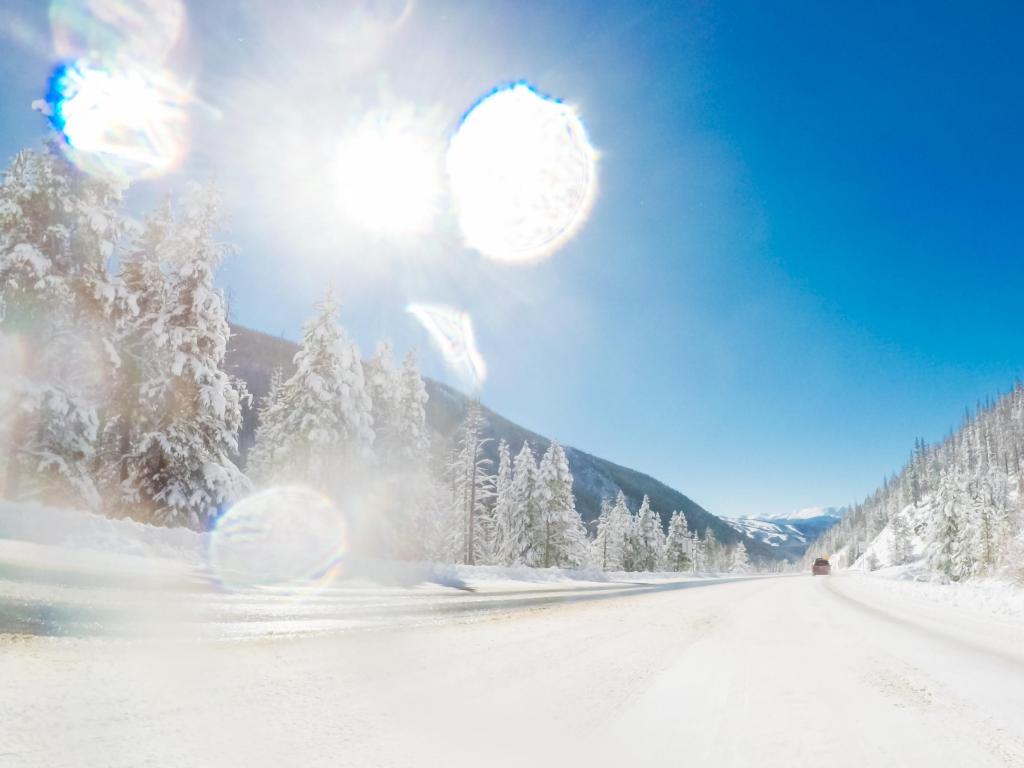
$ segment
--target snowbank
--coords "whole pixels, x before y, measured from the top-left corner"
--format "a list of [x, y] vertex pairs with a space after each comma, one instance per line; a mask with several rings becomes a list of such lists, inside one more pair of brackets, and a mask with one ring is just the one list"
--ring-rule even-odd
[[887, 568], [869, 574], [857, 573], [855, 577], [870, 585], [875, 590], [896, 598], [929, 602], [967, 610], [1018, 618], [1024, 621], [1024, 589], [1006, 581], [989, 578], [978, 578], [959, 583], [943, 582], [926, 570], [920, 563]]
[[[110, 569], [125, 567], [127, 559], [171, 561], [182, 565], [206, 569], [210, 535], [183, 528], [171, 528], [148, 525], [125, 519], [112, 519], [84, 511], [6, 502], [0, 504], [0, 540], [6, 540], [0, 548], [0, 559], [16, 558], [22, 564], [34, 558], [42, 565], [50, 566], [55, 561], [73, 559], [92, 571], [101, 568], [105, 554]], [[458, 565], [385, 561], [353, 558], [346, 574], [353, 580], [365, 579], [398, 585], [411, 585], [423, 580], [457, 588], [477, 584], [491, 586], [501, 582], [534, 583], [570, 583], [652, 582], [715, 578], [717, 574], [687, 574], [667, 572], [603, 572], [597, 569], [544, 568]]]
[[444, 584], [467, 584], [505, 582], [554, 583], [562, 582], [603, 583], [639, 582], [644, 583], [721, 578], [721, 574], [709, 573], [696, 574], [677, 572], [633, 572], [615, 571], [605, 572], [598, 569], [576, 569], [552, 567], [538, 568], [523, 566], [513, 567], [480, 565], [420, 564], [430, 575], [429, 580]]
[[[893, 519], [885, 526], [846, 573], [863, 577], [873, 590], [891, 597], [922, 601], [990, 614], [1024, 618], [1024, 588], [1007, 579], [993, 578], [974, 578], [961, 582], [953, 582], [930, 568], [927, 561], [927, 546], [922, 534], [935, 514], [933, 500], [926, 496], [920, 504], [907, 506], [898, 513], [907, 528], [907, 563], [893, 564], [894, 546]], [[845, 561], [848, 548], [844, 547], [837, 554], [837, 561], [841, 564]]]
[[0, 502], [0, 538], [41, 545], [80, 550], [90, 550], [115, 554], [176, 560], [195, 565], [204, 564], [207, 544], [207, 535], [183, 528], [170, 528], [148, 525], [125, 519], [117, 520], [79, 510], [52, 508], [38, 505]]

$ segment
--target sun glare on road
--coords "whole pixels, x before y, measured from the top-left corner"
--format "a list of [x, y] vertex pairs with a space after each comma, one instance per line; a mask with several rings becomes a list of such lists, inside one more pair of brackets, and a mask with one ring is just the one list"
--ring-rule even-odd
[[441, 188], [440, 171], [436, 153], [429, 140], [408, 121], [371, 115], [340, 141], [335, 169], [342, 211], [352, 222], [374, 233], [401, 237], [423, 233], [430, 228], [434, 220]]
[[596, 156], [575, 110], [560, 101], [542, 96], [529, 86], [521, 83], [492, 92], [468, 112], [450, 143], [447, 154], [447, 169], [465, 243], [490, 258], [512, 262], [529, 262], [550, 256], [577, 231], [586, 219], [596, 191]]

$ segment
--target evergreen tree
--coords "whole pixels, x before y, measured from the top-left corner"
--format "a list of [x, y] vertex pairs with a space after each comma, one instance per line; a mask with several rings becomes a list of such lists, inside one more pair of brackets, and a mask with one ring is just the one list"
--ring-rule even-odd
[[377, 458], [386, 465], [398, 462], [401, 443], [401, 426], [399, 422], [401, 407], [401, 393], [399, 377], [393, 362], [391, 347], [387, 342], [380, 342], [377, 347], [374, 354], [364, 365], [365, 387], [371, 403], [371, 414], [374, 433], [373, 449]]
[[707, 527], [705, 531], [704, 544], [703, 548], [705, 557], [705, 567], [713, 571], [721, 570], [721, 547], [711, 528]]
[[636, 516], [632, 520], [630, 534], [628, 538], [628, 569], [635, 571], [653, 571], [657, 569], [660, 561], [664, 544], [664, 535], [661, 525], [660, 517], [651, 508], [649, 498], [645, 495]]
[[316, 306], [316, 314], [305, 324], [302, 341], [294, 359], [296, 370], [281, 386], [279, 405], [272, 411], [274, 422], [268, 437], [277, 437], [272, 470], [266, 476], [276, 482], [302, 482], [327, 492], [344, 492], [344, 483], [357, 481], [359, 470], [372, 460], [373, 429], [371, 405], [357, 348], [348, 339], [337, 321], [338, 306], [329, 292]]
[[704, 544], [695, 530], [690, 533], [690, 551], [692, 554], [692, 569], [694, 573], [698, 573], [702, 572], [707, 568], [706, 559], [706, 554]]
[[540, 563], [543, 567], [560, 566], [578, 567], [584, 560], [586, 549], [586, 532], [579, 514], [575, 508], [575, 502], [572, 490], [573, 480], [564, 450], [557, 441], [552, 441], [540, 463], [536, 488], [540, 525], [538, 531], [540, 538], [535, 547], [535, 551], [540, 557]]
[[470, 405], [461, 428], [450, 468], [455, 501], [457, 505], [459, 526], [452, 531], [453, 547], [460, 561], [470, 565], [489, 561], [492, 522], [489, 513], [489, 502], [494, 493], [494, 479], [489, 470], [491, 462], [483, 453], [487, 441], [483, 438], [484, 418], [479, 403], [475, 401]]
[[503, 438], [498, 445], [498, 468], [495, 480], [495, 501], [493, 513], [494, 530], [493, 554], [496, 563], [510, 566], [514, 564], [517, 556], [515, 537], [518, 511], [515, 507], [513, 492], [513, 466], [508, 444]]
[[893, 515], [889, 523], [891, 533], [890, 552], [890, 560], [893, 565], [902, 565], [908, 562], [912, 553], [911, 549], [910, 532], [905, 515], [901, 512]]
[[681, 572], [689, 569], [692, 565], [691, 548], [692, 544], [685, 516], [679, 511], [674, 511], [671, 516], [664, 549], [663, 560], [666, 570]]
[[395, 368], [391, 360], [390, 345], [381, 343], [374, 356], [365, 366], [367, 386], [371, 396], [375, 434], [374, 451], [378, 461], [376, 484], [380, 499], [374, 525], [376, 532], [375, 547], [383, 554], [412, 557], [419, 547], [413, 539], [417, 520], [423, 513], [417, 509], [428, 489], [429, 440], [427, 432], [425, 404], [428, 398], [424, 383], [415, 365], [415, 356], [410, 351], [400, 368]]
[[281, 368], [275, 368], [272, 373], [268, 392], [261, 402], [257, 414], [258, 420], [254, 443], [247, 456], [246, 468], [249, 475], [255, 482], [269, 485], [277, 474], [277, 454], [280, 448], [288, 443], [288, 436], [284, 430], [287, 411], [285, 380]]
[[181, 225], [176, 230], [167, 312], [159, 351], [170, 367], [143, 385], [161, 414], [160, 421], [141, 434], [128, 463], [127, 486], [133, 490], [136, 499], [160, 522], [201, 527], [224, 505], [248, 489], [248, 482], [233, 462], [241, 420], [241, 405], [245, 386], [229, 377], [222, 367], [229, 335], [223, 295], [214, 286], [214, 272], [228, 249], [212, 239], [219, 220], [217, 199], [209, 189], [193, 187]]
[[602, 500], [602, 510], [598, 522], [596, 538], [597, 554], [597, 564], [604, 570], [614, 571], [624, 569], [625, 565], [627, 539], [630, 525], [630, 514], [624, 495], [620, 489], [614, 502]]
[[732, 554], [731, 564], [729, 570], [733, 573], [745, 573], [749, 571], [751, 566], [746, 547], [742, 540], [737, 543]]
[[110, 341], [114, 286], [108, 276], [107, 263], [120, 236], [119, 191], [107, 183], [90, 178], [70, 165], [52, 146], [42, 153], [18, 152], [0, 183], [0, 329], [14, 348], [4, 375], [8, 412], [15, 415], [5, 427], [5, 495], [9, 498], [33, 497], [58, 502], [78, 501], [96, 508], [100, 502], [94, 479], [95, 449], [99, 431], [98, 409], [103, 385], [118, 362]]
[[137, 235], [120, 256], [120, 272], [113, 314], [113, 346], [119, 363], [112, 373], [110, 396], [107, 400], [101, 425], [101, 448], [97, 471], [110, 509], [133, 515], [141, 512], [136, 506], [138, 493], [128, 483], [131, 459], [137, 446], [140, 434], [158, 429], [163, 414], [155, 407], [161, 393], [160, 386], [170, 366], [166, 342], [170, 286], [165, 270], [174, 248], [174, 224], [170, 200], [165, 200], [146, 220]]
[[964, 534], [961, 516], [962, 488], [955, 478], [945, 473], [941, 479], [936, 501], [938, 508], [938, 514], [932, 527], [930, 562], [935, 569], [956, 582], [968, 574], [967, 555], [964, 550]]
[[511, 490], [511, 509], [509, 515], [509, 527], [503, 538], [509, 565], [534, 564], [539, 558], [534, 546], [540, 539], [540, 516], [538, 505], [537, 478], [538, 468], [531, 446], [525, 440], [514, 460]]
[[398, 409], [395, 422], [396, 459], [408, 465], [412, 464], [418, 467], [426, 467], [430, 444], [426, 416], [426, 407], [428, 396], [423, 379], [416, 366], [415, 351], [409, 351], [404, 359], [398, 375]]

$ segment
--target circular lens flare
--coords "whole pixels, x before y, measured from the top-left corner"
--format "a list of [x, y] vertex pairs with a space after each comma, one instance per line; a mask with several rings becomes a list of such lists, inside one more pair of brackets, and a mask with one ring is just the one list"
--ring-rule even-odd
[[186, 144], [187, 120], [185, 105], [188, 95], [167, 72], [137, 68], [128, 69], [97, 67], [83, 60], [59, 66], [53, 73], [45, 102], [41, 107], [63, 139], [65, 152], [71, 161], [88, 173], [119, 181], [157, 176], [175, 167], [183, 157]]
[[535, 261], [550, 255], [570, 239], [586, 219], [596, 192], [596, 154], [574, 109], [559, 101], [544, 96], [522, 82], [497, 90], [480, 101], [467, 113], [449, 144], [446, 161], [447, 170], [465, 243], [489, 258], [513, 262]]
[[339, 202], [346, 217], [363, 228], [377, 233], [401, 237], [421, 233], [429, 229], [433, 222], [440, 190], [439, 158], [425, 135], [410, 121], [385, 116], [371, 115], [341, 141], [338, 152], [336, 168]]
[[210, 535], [209, 561], [211, 568], [225, 586], [237, 588], [252, 586], [306, 586], [319, 584], [338, 564], [348, 547], [348, 533], [345, 518], [326, 496], [303, 487], [286, 486], [268, 489], [239, 501], [219, 519]]
[[106, 63], [124, 60], [160, 65], [177, 43], [185, 23], [185, 8], [181, 0], [51, 0], [49, 14], [54, 47], [59, 58], [66, 60], [85, 58]]

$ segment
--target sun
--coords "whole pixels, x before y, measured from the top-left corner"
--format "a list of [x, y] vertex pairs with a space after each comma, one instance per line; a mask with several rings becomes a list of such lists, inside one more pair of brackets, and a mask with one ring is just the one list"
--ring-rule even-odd
[[336, 160], [335, 173], [338, 185], [338, 199], [342, 212], [350, 222], [373, 233], [386, 236], [405, 237], [424, 233], [431, 228], [435, 219], [442, 186], [440, 153], [423, 130], [410, 120], [384, 115], [371, 115], [340, 140]]

